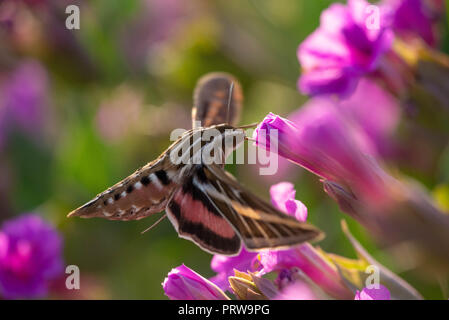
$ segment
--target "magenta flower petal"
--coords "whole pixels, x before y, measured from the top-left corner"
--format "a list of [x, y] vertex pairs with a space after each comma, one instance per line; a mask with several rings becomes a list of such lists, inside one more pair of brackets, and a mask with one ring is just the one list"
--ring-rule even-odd
[[0, 232], [0, 295], [6, 298], [42, 297], [46, 294], [48, 281], [56, 278], [63, 272], [63, 263], [61, 255], [63, 242], [61, 237], [50, 225], [37, 215], [30, 214], [22, 216], [16, 219], [5, 222]]
[[296, 192], [292, 183], [286, 182], [281, 182], [271, 187], [270, 190], [271, 201], [274, 206], [281, 211], [286, 213], [294, 217], [300, 221], [305, 222], [307, 218], [307, 209], [304, 204], [300, 201], [295, 199]]
[[357, 290], [354, 300], [390, 300], [390, 293], [388, 289], [384, 286], [380, 284], [378, 289], [374, 288], [370, 289], [366, 288], [364, 288], [361, 292]]
[[228, 278], [234, 275], [234, 269], [243, 272], [252, 271], [256, 271], [257, 256], [257, 252], [250, 252], [243, 248], [242, 248], [239, 254], [235, 256], [214, 255], [211, 262], [211, 267], [213, 271], [217, 272], [217, 275], [209, 279], [211, 281], [223, 290], [228, 290], [230, 289]]
[[162, 285], [165, 293], [171, 300], [224, 300], [228, 299], [224, 293], [213, 283], [187, 267], [184, 264], [171, 270], [165, 279]]

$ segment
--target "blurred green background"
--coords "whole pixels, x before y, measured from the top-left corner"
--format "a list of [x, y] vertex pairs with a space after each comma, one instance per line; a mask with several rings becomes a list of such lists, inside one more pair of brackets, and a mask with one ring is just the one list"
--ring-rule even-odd
[[[188, 241], [179, 238], [168, 220], [144, 235], [139, 234], [155, 221], [157, 217], [131, 222], [113, 222], [100, 219], [67, 219], [66, 214], [155, 158], [170, 144], [169, 135], [174, 128], [189, 128], [193, 89], [198, 78], [210, 71], [224, 71], [232, 73], [241, 81], [245, 97], [242, 124], [260, 121], [269, 111], [285, 116], [301, 106], [307, 100], [295, 89], [300, 70], [296, 55], [298, 44], [318, 26], [320, 12], [335, 0], [218, 0], [99, 0], [95, 1], [32, 1], [14, 8], [14, 26], [0, 34], [0, 72], [4, 77], [22, 62], [29, 61], [39, 64], [46, 75], [46, 104], [39, 109], [44, 119], [38, 129], [31, 134], [19, 129], [10, 131], [1, 150], [0, 165], [0, 220], [26, 212], [37, 212], [53, 222], [65, 237], [65, 263], [80, 266], [82, 280], [80, 296], [86, 298], [143, 299], [164, 298], [161, 283], [170, 269], [183, 263], [207, 277], [214, 275], [209, 266], [212, 256]], [[354, 234], [379, 261], [406, 278], [428, 298], [442, 298], [441, 288], [391, 262], [387, 253], [376, 246], [358, 224], [340, 213], [335, 203], [326, 196], [317, 178], [297, 167], [286, 176], [258, 177], [256, 166], [230, 166], [226, 168], [254, 192], [267, 199], [270, 185], [285, 180], [295, 182], [298, 197], [308, 208], [310, 221], [325, 231], [328, 236], [319, 245], [327, 251], [350, 257], [356, 256], [340, 229], [340, 219], [345, 218]], [[65, 5], [75, 3], [81, 7], [81, 29], [68, 31], [65, 27]]]

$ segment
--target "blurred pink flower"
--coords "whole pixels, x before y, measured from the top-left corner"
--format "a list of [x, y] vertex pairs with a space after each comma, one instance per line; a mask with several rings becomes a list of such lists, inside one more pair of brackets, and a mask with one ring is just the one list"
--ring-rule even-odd
[[438, 35], [436, 31], [435, 24], [437, 20], [437, 8], [433, 8], [429, 5], [429, 1], [421, 0], [384, 0], [380, 3], [384, 12], [382, 18], [387, 20], [396, 34], [406, 39], [412, 36], [416, 37], [417, 36], [424, 40], [429, 46], [435, 46], [438, 39]]
[[171, 37], [175, 35], [188, 17], [188, 6], [191, 5], [183, 1], [177, 0], [144, 0], [139, 14], [125, 30], [123, 37], [123, 48], [128, 64], [137, 70], [142, 67], [146, 59], [151, 59], [150, 50], [154, 48], [159, 44], [165, 41], [169, 41]]
[[309, 287], [309, 286], [304, 283], [300, 281], [296, 281], [295, 283], [291, 284], [280, 291], [280, 293], [273, 299], [276, 300], [316, 300], [317, 298], [313, 292]]
[[184, 265], [178, 267], [171, 270], [165, 279], [162, 285], [165, 293], [171, 300], [226, 300], [229, 298], [217, 286], [197, 273], [190, 269]]
[[311, 95], [322, 94], [337, 94], [341, 96], [346, 96], [352, 93], [355, 88], [360, 77], [376, 70], [380, 59], [390, 49], [393, 38], [392, 32], [385, 26], [381, 19], [379, 28], [368, 28], [366, 8], [371, 4], [364, 0], [348, 0], [347, 5], [339, 4], [333, 4], [322, 13], [319, 28], [313, 33], [299, 46], [297, 54], [303, 71], [298, 83], [298, 87], [301, 92]]
[[[401, 108], [397, 99], [372, 80], [363, 77], [359, 82], [355, 91], [351, 96], [345, 99], [336, 100], [329, 96], [323, 96], [312, 98], [304, 105], [292, 113], [288, 117], [289, 120], [300, 125], [306, 121], [325, 113], [336, 113], [336, 119], [342, 119], [353, 127], [354, 134], [351, 135], [364, 147], [364, 152], [374, 157], [380, 157], [383, 159], [391, 159], [398, 155], [398, 146], [395, 144], [394, 135], [401, 119]], [[292, 163], [283, 158], [279, 158], [278, 165], [279, 169], [274, 177], [287, 177], [293, 174], [294, 167]], [[274, 176], [265, 176], [273, 178]]]
[[16, 125], [22, 130], [33, 135], [40, 130], [44, 124], [47, 109], [48, 99], [48, 77], [45, 69], [39, 62], [30, 60], [23, 62], [15, 69], [4, 77], [0, 85], [0, 111], [6, 119], [6, 123], [7, 129], [11, 130]]
[[0, 295], [6, 298], [23, 298], [42, 297], [46, 295], [48, 282], [62, 274], [63, 270], [62, 251], [63, 242], [61, 237], [54, 228], [37, 215], [29, 214], [20, 217], [16, 219], [5, 222], [0, 232]]
[[96, 115], [95, 120], [97, 129], [101, 137], [107, 142], [112, 143], [120, 141], [126, 138], [128, 134], [140, 126], [138, 121], [142, 118], [143, 98], [141, 93], [135, 90], [126, 84], [122, 84], [114, 90], [114, 93], [109, 97], [101, 102]]
[[401, 115], [399, 103], [396, 98], [386, 91], [372, 80], [363, 77], [359, 82], [355, 91], [350, 97], [341, 100], [337, 100], [324, 96], [310, 99], [304, 106], [288, 116], [289, 120], [302, 126], [306, 122], [311, 121], [315, 118], [318, 118], [327, 113], [332, 117], [339, 119], [355, 128], [353, 136], [365, 150], [363, 151], [372, 155], [389, 156], [394, 153], [394, 146], [392, 140], [393, 134], [399, 123]]
[[[390, 156], [395, 152], [392, 140], [393, 135], [401, 119], [401, 107], [398, 100], [374, 81], [369, 79], [363, 78], [359, 82], [355, 92], [349, 98], [336, 102], [339, 113], [340, 112], [356, 126], [359, 128], [369, 141], [368, 143], [374, 147], [377, 154], [381, 156]], [[294, 118], [289, 117], [292, 121], [297, 122]]]
[[364, 288], [361, 292], [357, 290], [354, 300], [390, 300], [390, 293], [388, 289], [384, 286], [380, 284], [378, 289], [374, 288], [368, 289], [370, 288]]

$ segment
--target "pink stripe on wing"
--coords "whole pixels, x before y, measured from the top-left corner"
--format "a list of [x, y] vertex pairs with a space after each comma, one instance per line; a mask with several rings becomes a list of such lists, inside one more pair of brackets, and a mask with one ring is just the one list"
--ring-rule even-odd
[[220, 217], [209, 211], [200, 201], [194, 200], [192, 198], [189, 194], [178, 192], [174, 198], [177, 203], [180, 204], [183, 219], [187, 220], [193, 223], [200, 223], [208, 229], [213, 232], [224, 238], [231, 238], [235, 237], [236, 233], [228, 222], [222, 217]]

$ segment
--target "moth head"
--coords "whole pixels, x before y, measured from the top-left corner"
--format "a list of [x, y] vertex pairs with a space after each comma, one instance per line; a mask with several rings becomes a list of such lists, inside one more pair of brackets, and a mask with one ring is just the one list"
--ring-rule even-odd
[[230, 125], [223, 124], [216, 127], [221, 133], [221, 141], [217, 141], [216, 145], [221, 144], [225, 159], [244, 142], [245, 138], [245, 131], [240, 128], [236, 128]]
[[228, 156], [244, 142], [245, 138], [245, 133], [243, 129], [233, 128], [235, 129], [230, 129], [225, 131], [224, 137], [225, 143], [225, 154], [226, 158]]
[[206, 128], [201, 128], [201, 138], [203, 147], [201, 151], [202, 161], [208, 164], [212, 163], [223, 164], [225, 160], [245, 139], [245, 133], [243, 129], [234, 127], [226, 124], [222, 124]]

